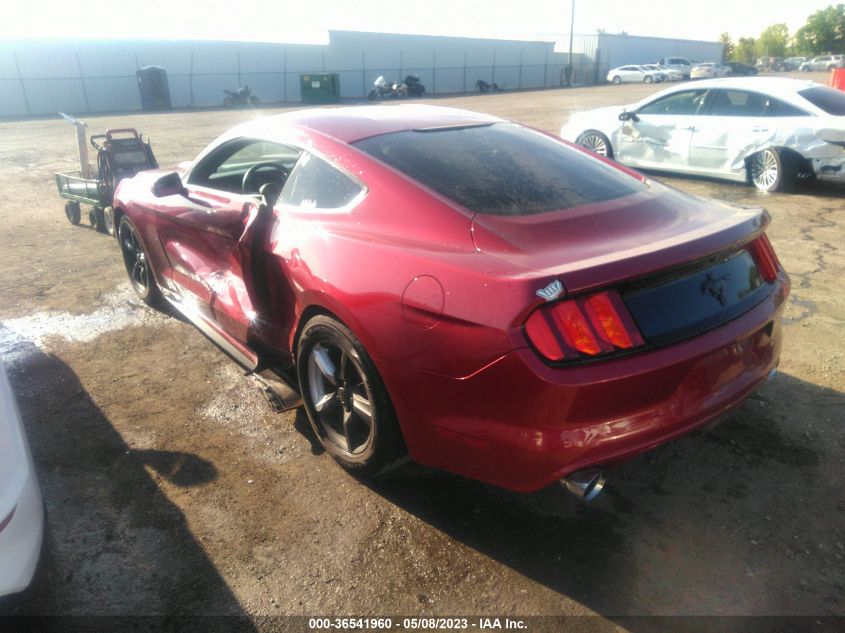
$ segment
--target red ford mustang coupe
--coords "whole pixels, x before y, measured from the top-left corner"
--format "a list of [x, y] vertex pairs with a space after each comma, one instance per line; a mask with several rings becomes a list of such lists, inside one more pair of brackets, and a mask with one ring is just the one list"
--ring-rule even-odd
[[601, 489], [603, 469], [701, 426], [743, 401], [777, 366], [781, 344], [780, 315], [790, 284], [764, 232], [770, 217], [761, 209], [740, 208], [688, 196], [540, 132], [490, 116], [449, 108], [409, 105], [306, 110], [240, 124], [210, 144], [193, 162], [176, 171], [149, 171], [122, 182], [114, 198], [120, 245], [132, 286], [147, 303], [166, 300], [285, 402], [284, 384], [300, 393], [314, 431], [327, 451], [346, 468], [363, 475], [376, 475], [407, 459], [519, 491], [533, 491], [558, 480], [587, 498]]

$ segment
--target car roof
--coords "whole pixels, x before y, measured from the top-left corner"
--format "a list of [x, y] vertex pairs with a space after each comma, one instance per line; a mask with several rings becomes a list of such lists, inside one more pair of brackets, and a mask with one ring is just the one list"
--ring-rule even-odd
[[772, 96], [797, 106], [805, 110], [824, 115], [824, 112], [798, 94], [799, 91], [812, 87], [819, 87], [823, 84], [809, 80], [764, 76], [766, 77], [731, 77], [701, 80], [672, 87], [643, 99], [639, 103], [646, 103], [658, 96], [686, 90], [721, 88], [756, 91]]
[[[795, 79], [779, 77], [728, 77], [722, 78], [698, 81], [693, 86], [699, 88], [730, 88], [761, 91], [776, 96], [786, 96], [793, 95], [800, 90], [821, 84], [809, 80]], [[691, 86], [686, 84], [687, 89]]]
[[418, 104], [347, 106], [341, 107], [304, 109], [261, 118], [242, 124], [231, 130], [232, 135], [249, 135], [270, 138], [277, 131], [291, 126], [310, 129], [345, 143], [349, 143], [379, 135], [403, 131], [495, 123], [504, 120], [493, 116], [456, 108]]

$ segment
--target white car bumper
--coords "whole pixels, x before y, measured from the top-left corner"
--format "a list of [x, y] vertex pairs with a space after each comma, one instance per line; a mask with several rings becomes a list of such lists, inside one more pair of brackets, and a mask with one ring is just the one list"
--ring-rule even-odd
[[43, 504], [38, 484], [32, 469], [9, 522], [0, 534], [0, 596], [17, 593], [27, 588], [32, 580], [40, 557], [43, 535]]
[[43, 535], [44, 516], [42, 500], [33, 462], [16, 402], [4, 369], [0, 362], [0, 596], [16, 593], [25, 589], [31, 582], [39, 559]]

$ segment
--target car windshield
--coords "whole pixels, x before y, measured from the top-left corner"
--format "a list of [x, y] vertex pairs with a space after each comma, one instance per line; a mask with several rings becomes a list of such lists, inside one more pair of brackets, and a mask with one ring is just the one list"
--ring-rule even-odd
[[829, 114], [840, 116], [845, 116], [845, 92], [824, 86], [817, 86], [799, 91], [799, 95], [817, 107]]
[[615, 199], [644, 190], [646, 186], [638, 180], [586, 153], [516, 124], [503, 123], [399, 132], [372, 137], [353, 143], [356, 147], [439, 193], [474, 212], [495, 215], [529, 215], [570, 208]]

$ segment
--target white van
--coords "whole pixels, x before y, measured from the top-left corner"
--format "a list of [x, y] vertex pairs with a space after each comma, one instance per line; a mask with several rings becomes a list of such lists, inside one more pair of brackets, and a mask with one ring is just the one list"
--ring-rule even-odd
[[693, 63], [686, 58], [680, 57], [666, 57], [659, 60], [658, 64], [672, 69], [677, 70], [683, 74], [684, 79], [689, 79]]

